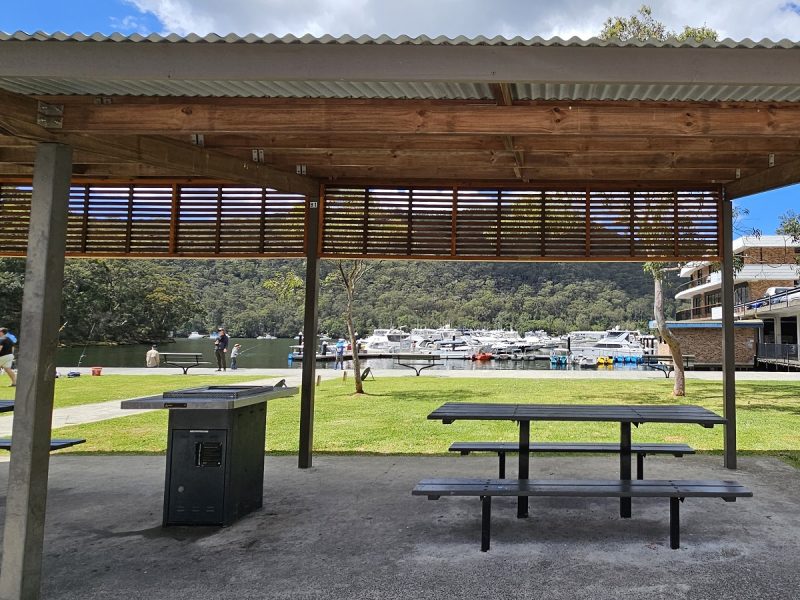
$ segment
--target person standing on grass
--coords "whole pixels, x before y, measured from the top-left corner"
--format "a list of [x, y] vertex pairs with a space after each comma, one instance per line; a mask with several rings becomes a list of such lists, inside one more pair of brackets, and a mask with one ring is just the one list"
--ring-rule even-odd
[[151, 349], [146, 353], [146, 367], [151, 368], [158, 367], [160, 362], [160, 356], [156, 345], [152, 345]]
[[229, 337], [227, 336], [224, 328], [220, 327], [218, 330], [218, 336], [215, 341], [215, 354], [218, 366], [217, 371], [227, 371], [226, 356], [229, 341]]
[[13, 351], [13, 346], [14, 344], [8, 336], [8, 330], [5, 328], [0, 328], [0, 369], [4, 370], [11, 380], [10, 387], [16, 387], [16, 375], [12, 368], [14, 358]]
[[231, 361], [230, 366], [232, 371], [238, 369], [237, 361], [239, 354], [241, 351], [241, 345], [237, 342], [233, 347], [230, 355]]

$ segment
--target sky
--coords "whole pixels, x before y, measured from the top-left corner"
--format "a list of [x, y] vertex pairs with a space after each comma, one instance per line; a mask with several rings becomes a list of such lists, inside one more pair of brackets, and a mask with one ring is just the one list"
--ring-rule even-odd
[[[598, 34], [607, 18], [634, 14], [645, 0], [608, 0], [602, 3], [582, 0], [378, 0], [198, 0], [39, 0], [35, 3], [16, 0], [0, 0], [0, 31], [91, 33], [191, 33], [305, 35], [415, 35], [535, 37], [589, 38]], [[800, 41], [800, 0], [650, 0], [654, 17], [673, 30], [680, 30], [686, 25], [706, 25], [716, 30], [722, 38], [759, 40], [763, 39]], [[741, 218], [740, 228], [744, 230], [758, 229], [765, 234], [773, 233], [781, 215], [790, 210], [800, 213], [800, 185], [739, 200], [736, 204], [750, 212]]]

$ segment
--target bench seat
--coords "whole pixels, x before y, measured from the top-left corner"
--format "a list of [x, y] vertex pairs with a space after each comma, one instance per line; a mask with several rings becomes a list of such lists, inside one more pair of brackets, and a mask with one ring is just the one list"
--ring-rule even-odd
[[[568, 453], [620, 453], [620, 443], [570, 442], [536, 442], [529, 445], [531, 453], [561, 452]], [[455, 442], [450, 446], [449, 451], [467, 455], [472, 452], [497, 452], [499, 460], [499, 478], [505, 478], [505, 454], [519, 452], [519, 442]], [[644, 476], [644, 458], [649, 454], [666, 454], [681, 457], [686, 454], [694, 454], [696, 450], [685, 444], [637, 443], [631, 445], [631, 451], [637, 455], [637, 479], [642, 480]]]
[[[50, 439], [50, 451], [58, 450], [84, 443], [86, 442], [86, 439]], [[0, 450], [11, 450], [12, 442], [11, 438], [0, 439]]]
[[734, 481], [660, 480], [549, 480], [474, 479], [456, 478], [424, 479], [413, 489], [412, 494], [426, 496], [433, 501], [443, 496], [479, 496], [482, 503], [482, 518], [481, 551], [488, 551], [490, 544], [491, 500], [492, 496], [563, 497], [606, 497], [611, 498], [664, 497], [670, 499], [670, 548], [675, 549], [680, 547], [679, 526], [679, 503], [689, 497], [720, 498], [727, 502], [732, 502], [741, 497], [752, 497], [752, 491]]

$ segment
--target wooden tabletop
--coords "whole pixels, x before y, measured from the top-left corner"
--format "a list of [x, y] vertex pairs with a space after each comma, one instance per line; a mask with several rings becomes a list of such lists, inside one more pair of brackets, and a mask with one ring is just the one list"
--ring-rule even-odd
[[568, 405], [550, 404], [460, 403], [452, 402], [443, 405], [428, 415], [428, 419], [450, 423], [456, 420], [501, 420], [524, 421], [594, 421], [640, 423], [651, 422], [700, 424], [706, 427], [726, 423], [725, 419], [719, 415], [700, 406], [688, 405], [590, 405], [572, 404]]

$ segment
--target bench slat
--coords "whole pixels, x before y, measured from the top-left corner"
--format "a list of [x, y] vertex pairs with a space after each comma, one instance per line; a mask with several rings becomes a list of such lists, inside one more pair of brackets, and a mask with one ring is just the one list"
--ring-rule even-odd
[[752, 492], [735, 481], [646, 480], [519, 480], [497, 479], [460, 479], [447, 478], [423, 480], [411, 491], [415, 495], [439, 496], [444, 495], [477, 496], [560, 496], [593, 497], [752, 497]]
[[[87, 441], [84, 439], [50, 439], [50, 451], [57, 450], [81, 444]], [[11, 450], [11, 438], [4, 438], [0, 440], [0, 449], [5, 450]]]
[[[568, 442], [538, 442], [530, 444], [530, 452], [605, 452], [618, 453], [620, 449], [620, 443]], [[460, 452], [477, 452], [482, 451], [515, 453], [519, 451], [519, 442], [455, 442], [450, 446], [449, 451]], [[691, 446], [684, 444], [637, 443], [631, 445], [631, 451], [635, 453], [660, 454], [694, 454], [695, 450]]]

